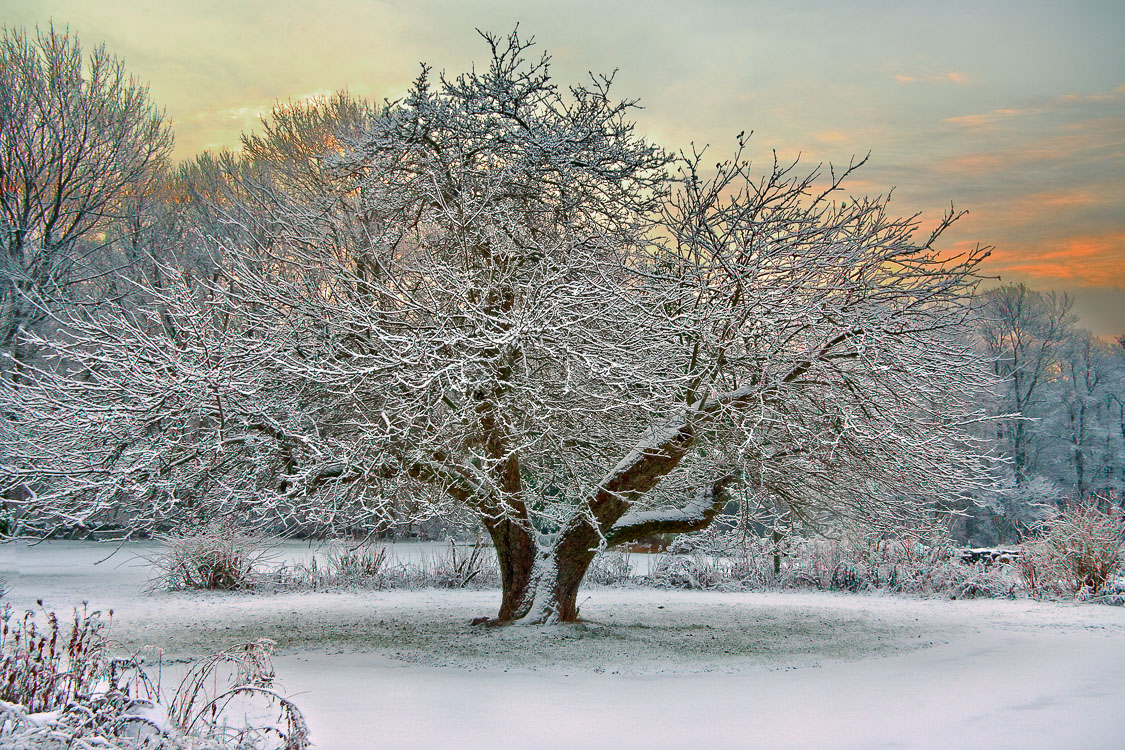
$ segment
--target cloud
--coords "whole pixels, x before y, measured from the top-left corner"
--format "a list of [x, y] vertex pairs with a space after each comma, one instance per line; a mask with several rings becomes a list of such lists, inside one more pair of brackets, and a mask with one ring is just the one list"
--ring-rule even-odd
[[1068, 93], [1052, 97], [1036, 105], [1017, 108], [997, 108], [984, 113], [973, 113], [945, 118], [943, 122], [968, 129], [981, 130], [992, 130], [1003, 124], [1012, 124], [1018, 118], [1039, 115], [1045, 115], [1090, 117], [1089, 113], [1083, 113], [1084, 106], [1110, 104], [1125, 101], [1125, 82], [1110, 91], [1103, 91], [1090, 94]]
[[1021, 246], [1017, 245], [996, 249], [988, 265], [1007, 280], [1011, 277], [1022, 280], [1046, 280], [1054, 282], [1063, 281], [1073, 285], [1094, 287], [1125, 286], [1125, 232], [1113, 231], [1105, 234], [1074, 236]]
[[1065, 218], [1059, 214], [1065, 212], [1067, 221], [1072, 218], [1071, 214], [1085, 210], [1102, 208], [1123, 202], [1122, 189], [1111, 189], [1118, 186], [1112, 186], [1098, 191], [1079, 187], [1015, 195], [1005, 200], [981, 207], [980, 211], [986, 215], [989, 223], [1004, 226], [1027, 226], [1051, 213], [1056, 220]]
[[831, 130], [814, 133], [813, 137], [824, 143], [843, 143], [853, 139], [845, 132], [838, 130]]
[[895, 74], [893, 79], [902, 84], [924, 83], [937, 84], [946, 84], [950, 83], [958, 85], [970, 84], [971, 80], [970, 76], [966, 73], [959, 71], [949, 71], [941, 73], [933, 73], [925, 75]]
[[1032, 109], [1000, 108], [984, 114], [971, 114], [944, 118], [943, 122], [950, 124], [972, 129], [993, 129], [1004, 120], [1024, 115], [1032, 114], [1039, 110]]
[[1105, 92], [1087, 96], [1090, 101], [1110, 101], [1125, 97], [1125, 83], [1122, 83], [1110, 92]]
[[[1107, 180], [1121, 182], [1120, 168], [1113, 165], [1122, 159], [1125, 140], [1125, 116], [1102, 116], [1083, 119], [1061, 118], [1025, 123], [1020, 128], [1010, 127], [1000, 130], [997, 125], [988, 125], [988, 117], [996, 124], [1006, 115], [986, 115], [964, 116], [944, 120], [961, 128], [968, 127], [968, 135], [951, 140], [963, 151], [933, 158], [931, 165], [935, 173], [978, 179], [990, 176], [1007, 177], [1022, 175], [1033, 186], [1078, 176], [1078, 170], [1082, 170], [1081, 179], [1086, 182]], [[1031, 113], [1014, 111], [1006, 117], [1012, 118]]]

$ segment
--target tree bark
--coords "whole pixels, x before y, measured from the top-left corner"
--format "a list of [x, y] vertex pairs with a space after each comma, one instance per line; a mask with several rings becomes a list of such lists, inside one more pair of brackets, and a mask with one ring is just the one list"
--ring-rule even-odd
[[531, 625], [549, 622], [572, 622], [578, 619], [577, 595], [581, 583], [598, 547], [598, 536], [586, 525], [576, 526], [554, 547], [538, 550], [532, 537], [523, 526], [509, 519], [485, 523], [495, 546], [501, 576], [502, 600], [495, 623], [521, 621]]
[[520, 618], [528, 611], [531, 602], [530, 591], [535, 563], [535, 543], [528, 531], [521, 525], [509, 519], [504, 518], [497, 521], [486, 520], [485, 525], [494, 543], [501, 576], [502, 600], [497, 620], [503, 622]]

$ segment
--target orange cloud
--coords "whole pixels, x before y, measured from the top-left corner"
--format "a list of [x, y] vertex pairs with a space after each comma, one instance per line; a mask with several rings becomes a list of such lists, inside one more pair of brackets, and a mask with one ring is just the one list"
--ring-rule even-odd
[[[994, 172], [1004, 172], [1031, 167], [1043, 169], [1073, 165], [1086, 158], [1096, 158], [1104, 162], [1109, 149], [1119, 149], [1109, 154], [1113, 157], [1119, 155], [1121, 139], [1125, 134], [1125, 124], [1120, 117], [1098, 117], [1067, 123], [1056, 128], [1053, 134], [1024, 141], [1006, 148], [990, 151], [974, 151], [950, 156], [938, 161], [935, 167], [941, 173], [977, 177]], [[984, 116], [966, 116], [969, 121], [984, 124]]]
[[984, 204], [978, 204], [972, 207], [969, 221], [977, 227], [995, 230], [999, 228], [1031, 228], [1046, 221], [1057, 222], [1061, 220], [1071, 222], [1074, 211], [1103, 206], [1125, 200], [1125, 193], [1120, 185], [1110, 185], [1095, 191], [1076, 188], [1016, 195]]
[[1094, 94], [1089, 96], [1089, 99], [1095, 101], [1109, 101], [1120, 97], [1125, 96], [1125, 83], [1122, 83], [1110, 92], [1103, 92]]
[[894, 77], [897, 82], [904, 84], [922, 82], [939, 84], [943, 83], [966, 84], [971, 80], [967, 73], [956, 71], [937, 74], [933, 74], [921, 77], [905, 74], [896, 74]]
[[972, 114], [945, 118], [944, 122], [951, 124], [974, 129], [993, 129], [1001, 120], [1035, 112], [1038, 110], [1028, 109], [1000, 108], [983, 114]]
[[849, 136], [844, 132], [836, 130], [826, 131], [814, 134], [814, 137], [821, 142], [830, 143], [839, 143], [849, 140]]
[[1000, 151], [962, 154], [949, 157], [940, 162], [938, 166], [939, 171], [978, 176], [1008, 170], [1036, 162], [1061, 158], [1066, 155], [1063, 151], [1051, 149], [1045, 144], [1036, 146], [1032, 145], [1022, 148], [1013, 148]]
[[1002, 248], [994, 252], [990, 266], [1004, 277], [1010, 276], [1025, 279], [1072, 283], [1081, 286], [1094, 286], [1098, 287], [1125, 286], [1125, 232], [1110, 232], [1105, 234], [1078, 236], [1044, 241], [1031, 245]]

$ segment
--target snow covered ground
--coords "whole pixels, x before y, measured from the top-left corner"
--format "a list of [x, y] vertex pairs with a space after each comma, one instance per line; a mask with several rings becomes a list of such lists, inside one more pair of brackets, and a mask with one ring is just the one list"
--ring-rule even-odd
[[[470, 618], [496, 610], [496, 592], [432, 590], [262, 594], [144, 593], [150, 570], [136, 554], [152, 548], [131, 544], [107, 561], [94, 565], [113, 549], [77, 542], [0, 546], [0, 574], [10, 587], [5, 599], [18, 609], [33, 607], [37, 598], [60, 613], [87, 600], [93, 608], [114, 610], [111, 636], [131, 651], [145, 645], [160, 647], [167, 661], [192, 658], [250, 638], [269, 637], [278, 642], [275, 664], [283, 685], [306, 713], [319, 748], [988, 748], [1125, 748], [1125, 608], [1027, 601], [955, 601], [815, 593], [729, 593], [590, 588], [582, 605], [583, 625], [493, 628], [468, 626]], [[310, 554], [309, 549], [290, 544], [280, 552], [289, 558]], [[430, 554], [433, 548], [419, 546], [404, 554]]]

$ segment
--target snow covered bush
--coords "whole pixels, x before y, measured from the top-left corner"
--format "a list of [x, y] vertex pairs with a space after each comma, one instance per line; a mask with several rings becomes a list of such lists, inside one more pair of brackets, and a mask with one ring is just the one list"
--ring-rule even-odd
[[370, 543], [366, 543], [355, 546], [340, 545], [329, 551], [328, 558], [330, 572], [339, 579], [346, 581], [377, 581], [383, 574], [387, 556], [387, 549]]
[[273, 689], [273, 670], [269, 659], [272, 642], [263, 639], [205, 659], [191, 669], [171, 698], [164, 702], [160, 685], [152, 682], [136, 658], [116, 658], [110, 655], [100, 612], [76, 611], [68, 631], [52, 611], [28, 612], [16, 620], [7, 607], [0, 614], [0, 750], [135, 750], [304, 750], [308, 745], [308, 731], [299, 709]]
[[607, 550], [595, 556], [587, 573], [586, 578], [588, 582], [600, 585], [615, 586], [630, 582], [633, 578], [628, 556], [624, 553], [616, 550]]
[[731, 579], [728, 566], [721, 560], [708, 555], [693, 553], [691, 554], [665, 554], [658, 557], [648, 581], [659, 587], [692, 589], [736, 588], [738, 582]]
[[308, 746], [308, 728], [303, 715], [296, 705], [276, 691], [271, 656], [274, 642], [268, 639], [260, 639], [241, 644], [198, 661], [185, 676], [168, 704], [169, 720], [185, 734], [219, 740], [223, 748], [302, 750]]
[[832, 538], [791, 536], [776, 539], [727, 531], [680, 537], [666, 555], [656, 557], [651, 574], [637, 581], [667, 587], [697, 589], [748, 590], [779, 588], [804, 588], [853, 592], [879, 590], [923, 596], [948, 596], [952, 598], [1011, 597], [1019, 586], [1019, 577], [1013, 565], [965, 565], [954, 559], [949, 534], [936, 531], [926, 538], [892, 537], [848, 531]]
[[320, 590], [334, 588], [392, 589], [397, 588], [486, 588], [500, 586], [499, 568], [493, 548], [479, 542], [466, 550], [451, 539], [448, 546], [435, 553], [404, 560], [395, 555], [393, 549], [367, 542], [358, 546], [335, 545], [329, 548], [324, 562], [315, 553], [306, 563], [283, 563], [272, 568], [266, 568], [254, 576], [254, 585], [261, 588], [287, 590]]
[[1119, 606], [1125, 606], [1125, 576], [1119, 576], [1109, 581], [1102, 587], [1100, 594], [1094, 599], [1101, 603]]
[[176, 532], [156, 536], [164, 545], [164, 549], [155, 555], [151, 562], [159, 573], [158, 582], [170, 590], [187, 589], [208, 589], [235, 590], [253, 587], [256, 570], [267, 554], [262, 538], [257, 534], [241, 530], [232, 522], [225, 520], [210, 520], [198, 529], [183, 527]]
[[[429, 565], [424, 564], [420, 567], [424, 584], [445, 588], [464, 588], [483, 574], [483, 580], [498, 582], [499, 578], [498, 571], [495, 567], [495, 558], [487, 554], [482, 544], [476, 543], [467, 554], [458, 552], [454, 541], [450, 540], [448, 554], [435, 557]], [[488, 565], [491, 559], [494, 565]]]
[[1014, 598], [1019, 581], [1019, 577], [1013, 574], [1009, 565], [989, 566], [979, 564], [972, 566], [958, 566], [953, 568], [954, 574], [948, 581], [949, 599], [1002, 598]]
[[1125, 519], [1120, 508], [1113, 507], [1103, 510], [1093, 503], [1080, 503], [1067, 506], [1040, 524], [1038, 537], [1024, 543], [1021, 570], [1029, 589], [1039, 592], [1097, 596], [1108, 581], [1121, 570], [1123, 559], [1122, 543], [1125, 538]]

